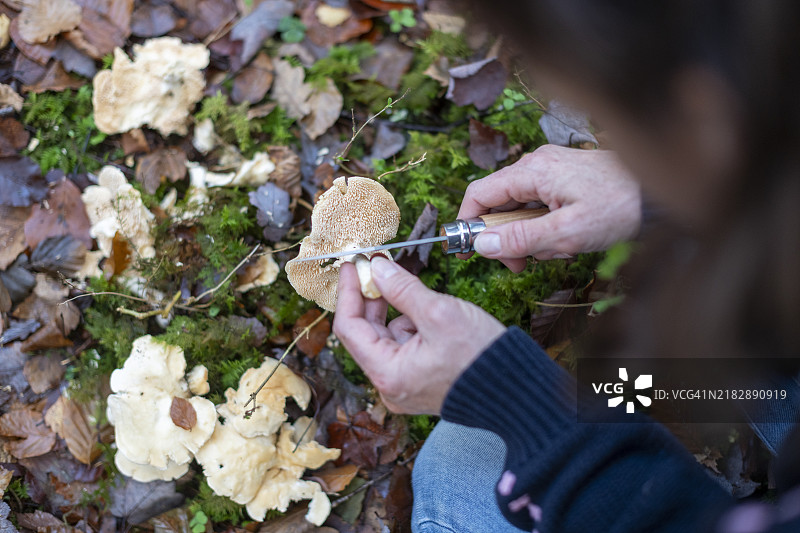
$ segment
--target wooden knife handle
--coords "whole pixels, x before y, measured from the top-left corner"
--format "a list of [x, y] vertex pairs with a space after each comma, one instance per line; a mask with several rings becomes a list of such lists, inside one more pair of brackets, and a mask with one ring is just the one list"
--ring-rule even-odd
[[549, 209], [545, 207], [541, 208], [527, 208], [513, 211], [493, 213], [482, 215], [478, 217], [482, 220], [487, 228], [497, 226], [511, 222], [536, 218], [549, 213]]

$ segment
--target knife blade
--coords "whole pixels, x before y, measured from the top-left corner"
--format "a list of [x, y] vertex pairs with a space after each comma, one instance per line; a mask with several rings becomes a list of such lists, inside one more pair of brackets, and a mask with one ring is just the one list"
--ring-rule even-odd
[[444, 241], [449, 238], [445, 235], [434, 237], [387, 244], [370, 247], [351, 250], [346, 250], [328, 254], [324, 254], [301, 258], [296, 258], [295, 261], [299, 262], [315, 260], [334, 259], [341, 257], [391, 249], [419, 245]]

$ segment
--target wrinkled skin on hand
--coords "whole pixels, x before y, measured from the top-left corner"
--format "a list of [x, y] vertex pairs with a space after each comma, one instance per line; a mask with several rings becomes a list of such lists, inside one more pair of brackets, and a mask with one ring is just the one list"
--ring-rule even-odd
[[[520, 272], [526, 267], [525, 257], [532, 256], [538, 259], [566, 258], [578, 253], [603, 250], [616, 242], [635, 237], [641, 224], [641, 198], [639, 185], [613, 152], [602, 150], [583, 150], [545, 145], [515, 163], [471, 184], [467, 189], [457, 218], [471, 218], [491, 212], [517, 209], [530, 205], [547, 205], [552, 213], [535, 219], [515, 222], [485, 230], [476, 240], [476, 250], [484, 256], [501, 260], [511, 271]], [[496, 251], [492, 251], [491, 236], [495, 236]]]
[[[384, 297], [375, 300], [363, 299], [354, 266], [346, 262], [340, 270], [339, 293], [333, 327], [336, 334], [378, 390], [386, 406], [393, 412], [439, 414], [446, 395], [455, 381], [490, 344], [505, 331], [505, 327], [493, 317], [475, 305], [451, 296], [431, 291], [417, 278], [390, 261], [376, 257], [372, 262], [373, 279]], [[404, 314], [386, 324], [387, 303]]]

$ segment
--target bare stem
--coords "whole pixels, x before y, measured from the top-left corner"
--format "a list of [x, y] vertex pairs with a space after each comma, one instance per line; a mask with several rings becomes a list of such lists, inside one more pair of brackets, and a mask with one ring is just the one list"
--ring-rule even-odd
[[365, 127], [391, 107], [398, 102], [404, 99], [410, 90], [408, 88], [399, 99], [390, 102], [374, 115], [370, 116], [356, 131], [354, 113], [351, 109], [353, 124], [353, 133], [350, 140], [341, 153], [338, 154], [334, 159], [341, 164], [351, 148], [353, 143]]
[[416, 160], [410, 160], [402, 167], [385, 172], [378, 176], [375, 180], [379, 181], [385, 176], [397, 173], [400, 173], [420, 164], [426, 160], [427, 151]]

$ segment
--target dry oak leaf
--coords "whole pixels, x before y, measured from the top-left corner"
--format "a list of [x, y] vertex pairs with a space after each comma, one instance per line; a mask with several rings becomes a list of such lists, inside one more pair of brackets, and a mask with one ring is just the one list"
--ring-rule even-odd
[[77, 27], [82, 20], [81, 7], [71, 0], [26, 0], [23, 4], [23, 8], [19, 16], [19, 31], [22, 38], [29, 43], [44, 43], [54, 36]]
[[41, 174], [41, 169], [38, 163], [27, 157], [17, 158], [17, 157], [0, 159], [0, 206], [27, 207], [44, 199], [48, 192], [48, 184]]
[[356, 465], [374, 469], [379, 464], [385, 464], [395, 459], [401, 450], [397, 449], [402, 437], [402, 427], [395, 423], [391, 422], [385, 427], [374, 422], [366, 411], [360, 411], [348, 420], [346, 415], [337, 416], [338, 420], [328, 425], [329, 441], [328, 445], [334, 448], [340, 448], [342, 452], [337, 464], [349, 461]]
[[0, 436], [16, 438], [5, 443], [6, 451], [19, 459], [40, 456], [52, 450], [56, 442], [56, 436], [44, 423], [42, 413], [35, 410], [30, 406], [11, 410], [0, 417]]
[[50, 237], [70, 235], [85, 245], [87, 249], [91, 249], [94, 241], [90, 235], [90, 223], [79, 188], [71, 181], [67, 179], [63, 179], [49, 190], [47, 199], [40, 204], [34, 205], [24, 227], [27, 244], [32, 249], [36, 248], [39, 243]]
[[332, 80], [327, 77], [325, 87], [321, 89], [315, 88], [308, 99], [308, 104], [310, 108], [310, 113], [301, 120], [306, 133], [310, 139], [314, 140], [326, 132], [338, 119], [342, 110], [343, 104], [343, 97]]
[[304, 82], [305, 72], [303, 67], [294, 67], [286, 60], [274, 60], [275, 78], [271, 91], [272, 96], [291, 118], [300, 119], [304, 117], [312, 110], [308, 101], [313, 91], [311, 85]]

